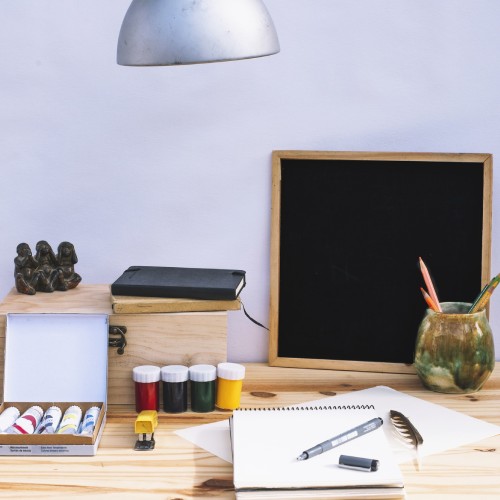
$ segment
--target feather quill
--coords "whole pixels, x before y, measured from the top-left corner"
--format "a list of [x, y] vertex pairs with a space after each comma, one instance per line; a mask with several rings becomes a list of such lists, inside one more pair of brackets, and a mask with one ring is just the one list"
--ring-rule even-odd
[[423, 440], [422, 436], [406, 416], [395, 410], [390, 410], [390, 418], [396, 430], [405, 443], [413, 447], [415, 451], [419, 471], [421, 463], [420, 464], [419, 446], [423, 444]]

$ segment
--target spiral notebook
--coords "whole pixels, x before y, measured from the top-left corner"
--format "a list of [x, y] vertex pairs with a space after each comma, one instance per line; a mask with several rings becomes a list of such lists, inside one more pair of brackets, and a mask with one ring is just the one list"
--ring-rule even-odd
[[[374, 406], [330, 406], [320, 407], [239, 409], [234, 411], [230, 421], [231, 439], [233, 458], [236, 499], [347, 498], [404, 498], [403, 478], [381, 427], [312, 458], [301, 461], [296, 459], [303, 451], [377, 417]], [[368, 472], [341, 468], [338, 464], [340, 455], [348, 455], [379, 460], [379, 470]]]

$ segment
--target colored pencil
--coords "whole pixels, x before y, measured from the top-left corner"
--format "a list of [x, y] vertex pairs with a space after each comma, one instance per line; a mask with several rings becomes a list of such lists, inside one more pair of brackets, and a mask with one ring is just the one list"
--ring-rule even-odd
[[422, 259], [419, 256], [420, 267], [424, 280], [427, 286], [427, 290], [430, 296], [438, 309], [437, 310], [442, 313], [442, 308], [441, 308], [439, 300], [435, 291], [433, 283], [427, 268]]
[[428, 293], [421, 287], [420, 288], [420, 289], [426, 302], [430, 309], [431, 309], [436, 312], [439, 312], [439, 310], [434, 302]]
[[500, 274], [492, 279], [483, 289], [470, 308], [468, 312], [472, 314], [481, 310], [485, 307], [490, 299], [493, 292], [500, 282]]
[[485, 293], [489, 286], [489, 283], [487, 283], [482, 289], [480, 293], [472, 304], [468, 311], [469, 315], [473, 310], [479, 302], [483, 297]]

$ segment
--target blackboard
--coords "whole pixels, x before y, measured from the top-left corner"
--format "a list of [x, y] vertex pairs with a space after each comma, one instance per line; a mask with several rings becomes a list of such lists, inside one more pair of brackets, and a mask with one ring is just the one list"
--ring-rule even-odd
[[271, 258], [271, 294], [269, 364], [276, 366], [286, 366], [397, 372], [414, 372], [412, 367], [416, 334], [426, 307], [420, 288], [424, 284], [418, 263], [421, 256], [431, 274], [441, 302], [454, 301], [472, 302], [490, 277], [492, 160], [489, 154], [380, 153], [293, 151], [273, 151], [273, 165]]

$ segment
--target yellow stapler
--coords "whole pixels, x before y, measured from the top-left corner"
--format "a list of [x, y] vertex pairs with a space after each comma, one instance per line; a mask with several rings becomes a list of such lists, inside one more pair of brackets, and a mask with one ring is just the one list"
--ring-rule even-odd
[[134, 449], [141, 451], [150, 450], [154, 449], [155, 443], [154, 436], [154, 432], [158, 424], [158, 413], [154, 410], [145, 410], [140, 412], [135, 422], [135, 432], [138, 436]]

